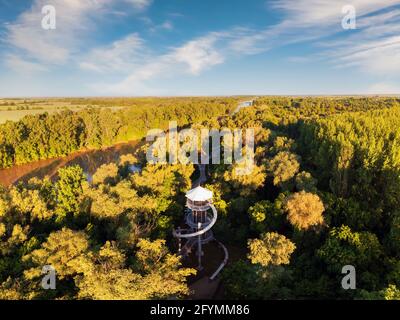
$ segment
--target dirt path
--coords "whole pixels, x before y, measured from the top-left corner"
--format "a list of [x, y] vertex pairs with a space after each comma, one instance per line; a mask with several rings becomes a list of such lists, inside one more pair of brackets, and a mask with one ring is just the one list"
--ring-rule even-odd
[[211, 280], [207, 277], [205, 276], [200, 279], [194, 283], [190, 286], [190, 289], [193, 290], [193, 294], [190, 297], [191, 299], [196, 300], [209, 300], [213, 298], [217, 291], [219, 287], [220, 281], [219, 279], [215, 280]]
[[207, 181], [206, 170], [206, 165], [204, 164], [198, 164], [198, 166], [200, 174], [199, 178], [194, 181], [193, 181], [192, 185], [192, 189], [199, 186], [203, 184]]

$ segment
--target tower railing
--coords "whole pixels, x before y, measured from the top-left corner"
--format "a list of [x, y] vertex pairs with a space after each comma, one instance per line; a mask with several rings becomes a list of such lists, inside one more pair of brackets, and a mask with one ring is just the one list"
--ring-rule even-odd
[[173, 235], [178, 238], [188, 238], [195, 237], [201, 235], [205, 233], [212, 228], [215, 223], [217, 220], [217, 212], [216, 208], [212, 205], [210, 205], [213, 215], [211, 220], [209, 224], [207, 225], [202, 225], [202, 228], [199, 230], [193, 230], [192, 232], [188, 233], [184, 233], [183, 231], [173, 230]]
[[[215, 207], [212, 202], [212, 199], [203, 201], [193, 201], [188, 198], [186, 205], [185, 221], [188, 228], [180, 228], [173, 230], [173, 236], [179, 239], [179, 254], [186, 256], [192, 252], [193, 247], [197, 246], [198, 270], [204, 269], [201, 262], [203, 253], [202, 246], [210, 242], [215, 240], [212, 230], [211, 230], [217, 220], [218, 215]], [[228, 252], [225, 246], [218, 241], [219, 246], [223, 249], [225, 257], [223, 261], [215, 272], [211, 275], [210, 280], [214, 280], [227, 263], [228, 259]], [[181, 241], [185, 240], [183, 247]]]
[[210, 209], [210, 205], [208, 202], [208, 204], [200, 206], [198, 205], [187, 204], [186, 206], [194, 211], [205, 211], [209, 209]]
[[[188, 213], [186, 216], [185, 222], [192, 228], [197, 229], [198, 227], [198, 222], [196, 221], [195, 220], [194, 214], [191, 212], [192, 213]], [[201, 223], [202, 228], [206, 227], [207, 226], [211, 223], [213, 219], [213, 215], [211, 213], [207, 212], [205, 219], [205, 221]]]
[[212, 200], [200, 201], [194, 201], [188, 200], [186, 204], [186, 208], [187, 207], [194, 211], [207, 211], [209, 208], [210, 210], [210, 204], [212, 204]]

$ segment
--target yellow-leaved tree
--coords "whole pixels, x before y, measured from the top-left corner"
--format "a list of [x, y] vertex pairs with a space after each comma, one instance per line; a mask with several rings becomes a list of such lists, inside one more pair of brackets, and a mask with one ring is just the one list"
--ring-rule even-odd
[[252, 239], [248, 240], [248, 247], [250, 251], [248, 255], [248, 259], [254, 264], [259, 264], [265, 267], [273, 265], [276, 266], [284, 264], [289, 264], [291, 255], [294, 251], [297, 246], [284, 236], [274, 232], [270, 233], [266, 233], [261, 235], [261, 239]]
[[323, 203], [318, 195], [302, 191], [292, 195], [287, 199], [286, 203], [285, 208], [288, 213], [288, 219], [290, 223], [298, 229], [305, 230], [313, 226], [319, 225], [323, 224], [324, 220], [322, 215], [325, 209]]
[[[25, 263], [30, 263], [34, 266], [24, 272], [25, 280], [39, 284], [42, 276], [41, 271], [43, 266], [50, 265], [55, 269], [57, 276], [57, 288], [73, 284], [76, 288], [70, 292], [76, 292], [75, 296], [65, 296], [61, 294], [55, 298], [67, 298], [113, 300], [156, 299], [163, 299], [171, 297], [177, 298], [187, 295], [189, 291], [186, 281], [187, 277], [195, 273], [195, 269], [182, 268], [179, 257], [169, 253], [164, 240], [151, 241], [142, 239], [138, 242], [136, 255], [133, 264], [128, 264], [124, 251], [119, 248], [115, 242], [107, 242], [99, 249], [91, 247], [89, 239], [85, 232], [64, 228], [59, 231], [51, 233], [46, 241], [40, 247], [24, 257]], [[37, 285], [34, 291], [29, 293], [29, 298], [42, 298], [46, 296], [48, 290], [43, 290]], [[14, 294], [15, 290], [9, 290], [9, 295]], [[11, 284], [7, 286], [12, 288]]]

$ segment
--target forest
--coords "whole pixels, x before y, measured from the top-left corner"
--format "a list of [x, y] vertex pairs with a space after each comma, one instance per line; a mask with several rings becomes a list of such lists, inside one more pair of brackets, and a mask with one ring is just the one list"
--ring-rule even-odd
[[[5, 168], [42, 159], [63, 156], [84, 148], [101, 148], [118, 142], [144, 138], [148, 130], [154, 128], [166, 129], [169, 121], [177, 121], [180, 127], [198, 130], [202, 128], [255, 128], [255, 163], [251, 175], [236, 175], [237, 163], [207, 165], [207, 188], [213, 191], [214, 204], [218, 212], [218, 221], [214, 227], [216, 237], [237, 252], [220, 275], [221, 297], [227, 299], [319, 299], [400, 300], [400, 99], [387, 97], [256, 97], [253, 105], [232, 114], [242, 97], [224, 98], [74, 99], [73, 104], [120, 106], [124, 108], [111, 111], [93, 108], [77, 111], [27, 116], [16, 122], [9, 121], [0, 126], [0, 167]], [[178, 256], [176, 240], [172, 236], [172, 231], [183, 219], [185, 195], [199, 172], [194, 164], [149, 164], [145, 156], [148, 146], [144, 142], [135, 153], [121, 156], [118, 162], [100, 166], [89, 182], [79, 165], [60, 168], [56, 180], [36, 178], [0, 189], [0, 299], [127, 299], [188, 299], [191, 293], [190, 284], [198, 271]], [[41, 284], [43, 265], [52, 265], [57, 271], [57, 286], [55, 290], [44, 290]], [[357, 276], [356, 289], [345, 290], [341, 284], [343, 277], [342, 268], [347, 265], [354, 266]], [[130, 171], [132, 164], [140, 167], [141, 171]]]
[[[73, 99], [67, 100], [72, 104], [85, 106], [84, 110], [77, 112], [66, 110], [55, 113], [45, 113], [38, 115], [29, 115], [16, 122], [10, 121], [0, 125], [0, 169], [44, 159], [64, 156], [79, 150], [106, 147], [117, 143], [143, 138], [150, 129], [156, 128], [165, 129], [171, 120], [176, 121], [181, 126], [185, 126], [229, 113], [237, 104], [237, 98], [222, 99], [216, 98], [189, 98], [157, 99], [148, 98], [122, 99], [115, 98], [102, 100], [88, 99]], [[109, 107], [115, 105], [121, 108], [114, 111], [104, 107]]]

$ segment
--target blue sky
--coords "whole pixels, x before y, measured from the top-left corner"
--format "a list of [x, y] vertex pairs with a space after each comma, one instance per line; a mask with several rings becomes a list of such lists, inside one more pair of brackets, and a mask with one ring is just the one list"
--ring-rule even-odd
[[[0, 0], [0, 97], [40, 96], [142, 96], [275, 94], [279, 95], [342, 94], [400, 94], [400, 0], [147, 0]], [[41, 26], [43, 6], [51, 4], [56, 10], [56, 30], [44, 30]], [[341, 11], [345, 5], [352, 5], [356, 12], [356, 30], [343, 30], [342, 21], [346, 14]]]

